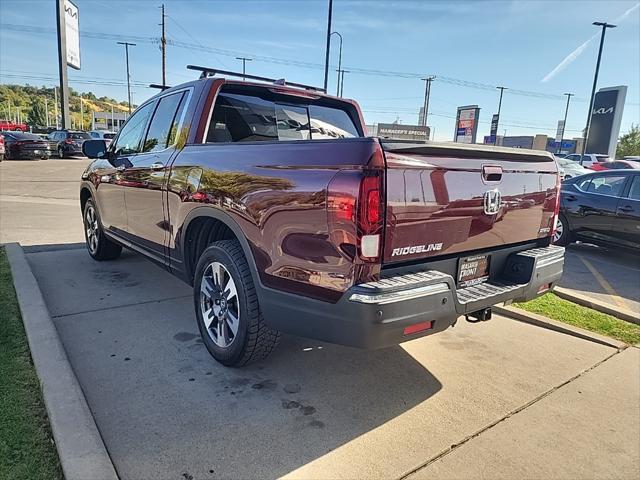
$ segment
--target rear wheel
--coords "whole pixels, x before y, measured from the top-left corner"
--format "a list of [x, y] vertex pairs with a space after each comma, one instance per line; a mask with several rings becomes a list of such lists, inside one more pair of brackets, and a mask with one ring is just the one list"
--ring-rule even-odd
[[210, 354], [219, 362], [227, 366], [241, 366], [266, 357], [276, 348], [280, 336], [278, 331], [269, 328], [265, 323], [261, 313], [250, 269], [238, 240], [222, 240], [214, 243], [203, 252], [196, 268], [194, 286], [194, 302], [198, 326], [204, 343]]
[[98, 261], [111, 260], [120, 256], [122, 250], [122, 246], [112, 241], [106, 237], [103, 231], [97, 209], [92, 199], [87, 199], [84, 209], [83, 218], [86, 246], [89, 253], [92, 258]]
[[557, 221], [556, 230], [553, 239], [554, 245], [565, 246], [572, 242], [572, 237], [566, 217], [562, 214], [559, 214]]

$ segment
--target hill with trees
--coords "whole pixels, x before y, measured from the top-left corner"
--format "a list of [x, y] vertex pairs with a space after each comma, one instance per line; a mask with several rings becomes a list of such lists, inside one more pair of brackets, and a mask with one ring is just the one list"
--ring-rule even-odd
[[[25, 85], [0, 84], [0, 119], [20, 121], [34, 127], [43, 128], [49, 125], [56, 127], [56, 111], [55, 96], [54, 87], [40, 87]], [[97, 111], [105, 111], [110, 112], [112, 108], [115, 113], [128, 113], [128, 107], [127, 102], [120, 102], [108, 97], [97, 97], [91, 92], [79, 92], [70, 88], [70, 112], [72, 128], [83, 129], [87, 130], [91, 128], [92, 112]]]

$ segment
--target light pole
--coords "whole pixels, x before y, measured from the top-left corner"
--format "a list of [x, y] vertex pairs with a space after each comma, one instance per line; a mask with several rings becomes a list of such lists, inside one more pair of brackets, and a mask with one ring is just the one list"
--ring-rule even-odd
[[[501, 105], [502, 101], [503, 93], [507, 88], [508, 87], [499, 86], [495, 88], [500, 90], [499, 105], [497, 114], [498, 118], [498, 122], [496, 124], [495, 128], [496, 132], [497, 132], [499, 124], [499, 119], [501, 111]], [[496, 145], [497, 141], [497, 137], [495, 140], [494, 138], [494, 145]]]
[[425, 89], [425, 94], [423, 108], [423, 113], [422, 126], [427, 126], [428, 109], [429, 103], [430, 92], [431, 82], [437, 77], [433, 76], [428, 77], [420, 79], [426, 82]]
[[131, 96], [130, 84], [129, 61], [129, 57], [128, 52], [129, 46], [136, 46], [136, 43], [122, 42], [116, 42], [119, 44], [125, 46], [126, 62], [127, 81], [128, 99], [128, 107], [129, 115], [131, 115]]
[[586, 149], [586, 144], [588, 140], [590, 128], [591, 119], [598, 76], [606, 31], [607, 28], [615, 28], [616, 25], [605, 23], [607, 22], [593, 22], [593, 25], [602, 27], [601, 37], [600, 42], [593, 84], [589, 106], [585, 131], [585, 136], [582, 147], [582, 154], [584, 154]]
[[324, 79], [324, 92], [326, 93], [327, 89], [328, 81], [329, 57], [330, 51], [331, 29], [332, 21], [332, 12], [333, 0], [329, 0], [328, 11], [328, 21], [326, 37], [326, 52], [325, 56]]
[[563, 138], [566, 127], [566, 123], [567, 119], [570, 100], [570, 97], [574, 95], [575, 94], [569, 93], [565, 93], [563, 94], [567, 96], [567, 101], [565, 111], [560, 138], [560, 144], [557, 153], [561, 153], [562, 149]]
[[243, 81], [245, 81], [246, 67], [246, 63], [247, 61], [251, 61], [253, 60], [252, 58], [244, 57], [237, 57], [235, 58], [242, 61], [242, 65]]
[[338, 96], [340, 92], [340, 74], [341, 66], [342, 52], [343, 38], [342, 36], [339, 32], [335, 31], [330, 34], [333, 35], [338, 35], [339, 39], [340, 39], [339, 52], [338, 72], [337, 85], [336, 95]]
[[343, 96], [344, 82], [344, 75], [345, 73], [349, 73], [351, 72], [343, 69], [339, 72], [341, 72], [340, 87], [340, 92], [339, 96], [341, 97]]

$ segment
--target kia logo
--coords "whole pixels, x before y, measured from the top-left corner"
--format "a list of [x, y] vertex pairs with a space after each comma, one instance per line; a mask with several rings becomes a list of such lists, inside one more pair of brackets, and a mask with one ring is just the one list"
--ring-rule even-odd
[[594, 115], [599, 114], [607, 114], [612, 113], [614, 112], [614, 108], [613, 106], [611, 107], [607, 107], [609, 108], [602, 107], [598, 109], [594, 109], [593, 112]]
[[484, 192], [484, 213], [488, 215], [492, 215], [496, 214], [500, 210], [501, 204], [501, 193], [496, 189], [492, 190]]

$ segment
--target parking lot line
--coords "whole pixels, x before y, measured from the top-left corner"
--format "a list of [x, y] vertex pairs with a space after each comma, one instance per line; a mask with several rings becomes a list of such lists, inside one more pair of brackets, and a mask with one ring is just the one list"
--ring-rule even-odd
[[578, 257], [591, 273], [601, 286], [611, 297], [616, 304], [621, 307], [628, 309], [630, 307], [624, 299], [620, 297], [612, 286], [607, 281], [588, 260], [581, 255], [578, 255]]

